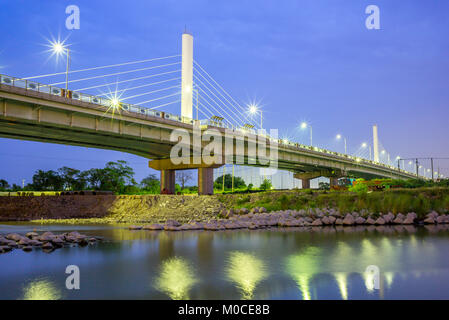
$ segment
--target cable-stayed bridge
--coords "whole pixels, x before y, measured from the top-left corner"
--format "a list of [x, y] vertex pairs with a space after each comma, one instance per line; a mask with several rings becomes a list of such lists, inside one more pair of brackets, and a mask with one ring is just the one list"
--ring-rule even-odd
[[[174, 192], [175, 170], [198, 169], [199, 194], [209, 194], [213, 192], [213, 169], [219, 167], [224, 163], [204, 163], [174, 164], [170, 159], [170, 152], [176, 143], [170, 137], [173, 131], [181, 128], [193, 135], [195, 126], [203, 132], [214, 129], [223, 135], [222, 159], [226, 164], [239, 162], [239, 164], [263, 167], [269, 166], [263, 161], [253, 160], [251, 154], [251, 145], [262, 141], [266, 149], [263, 153], [268, 158], [274, 150], [277, 155], [276, 166], [280, 169], [294, 172], [296, 178], [302, 180], [303, 187], [310, 187], [310, 180], [322, 176], [330, 178], [333, 185], [342, 177], [385, 178], [416, 178], [416, 173], [406, 171], [389, 163], [381, 163], [379, 153], [373, 159], [370, 152], [369, 159], [335, 152], [314, 146], [300, 144], [260, 132], [264, 123], [254, 120], [247, 107], [237, 102], [193, 57], [193, 36], [184, 33], [182, 54], [163, 57], [74, 70], [69, 70], [69, 58], [67, 49], [67, 71], [63, 72], [19, 78], [0, 74], [0, 136], [10, 138], [116, 150], [134, 154], [151, 159], [150, 167], [161, 171], [161, 188], [168, 193]], [[245, 142], [241, 155], [226, 157], [225, 134], [233, 136], [232, 149], [236, 153], [238, 140]], [[208, 145], [203, 140], [202, 149]]]

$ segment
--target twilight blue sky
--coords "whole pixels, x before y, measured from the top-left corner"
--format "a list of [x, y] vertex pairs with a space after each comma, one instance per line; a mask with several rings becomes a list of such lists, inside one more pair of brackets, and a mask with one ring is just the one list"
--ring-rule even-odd
[[[195, 37], [195, 59], [235, 98], [243, 104], [255, 99], [262, 101], [266, 128], [279, 128], [281, 137], [285, 135], [297, 141], [308, 143], [308, 135], [295, 129], [304, 119], [313, 124], [315, 144], [342, 152], [344, 147], [333, 139], [338, 132], [347, 137], [350, 152], [355, 152], [363, 141], [371, 141], [371, 125], [377, 122], [381, 141], [392, 157], [449, 156], [449, 18], [449, 1], [406, 0], [402, 1], [365, 0], [260, 0], [218, 1], [196, 0], [97, 1], [63, 0], [16, 0], [0, 2], [0, 24], [3, 31], [0, 41], [0, 73], [21, 77], [63, 71], [65, 63], [58, 63], [45, 52], [46, 37], [68, 37], [73, 51], [72, 69], [76, 69], [179, 54], [181, 50], [181, 35], [186, 25]], [[117, 152], [6, 139], [0, 139], [0, 177], [13, 183], [30, 182], [33, 172], [38, 169], [55, 169], [65, 165], [81, 169], [103, 166], [106, 161], [124, 159], [131, 163], [139, 180], [149, 173], [146, 159]], [[68, 31], [65, 27], [65, 7], [71, 4], [79, 5], [81, 13], [81, 30]], [[366, 30], [365, 25], [365, 8], [371, 4], [379, 5], [381, 15], [381, 30]], [[449, 161], [438, 163], [444, 168], [449, 168]]]

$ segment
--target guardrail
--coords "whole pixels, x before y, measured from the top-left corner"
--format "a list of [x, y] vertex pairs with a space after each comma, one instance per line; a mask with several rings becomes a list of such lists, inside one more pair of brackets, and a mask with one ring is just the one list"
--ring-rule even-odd
[[[65, 97], [70, 99], [94, 104], [110, 108], [116, 108], [112, 99], [104, 98], [71, 90], [67, 91], [61, 88], [36, 82], [10, 76], [0, 74], [0, 83], [28, 90], [47, 94], [57, 96]], [[398, 172], [406, 174], [415, 175], [408, 171], [389, 165], [362, 158], [340, 153], [317, 147], [309, 146], [289, 141], [285, 139], [274, 139], [267, 135], [266, 137], [272, 141], [278, 140], [278, 144], [295, 148], [303, 149], [336, 156], [359, 163], [369, 164], [389, 169]], [[122, 110], [132, 113], [156, 117], [188, 124], [194, 124], [194, 120], [190, 118], [177, 115], [161, 111], [154, 110], [136, 105], [121, 103], [120, 101], [119, 105]], [[257, 135], [257, 130], [246, 128], [240, 128], [220, 122], [214, 121], [210, 119], [200, 120], [200, 126], [211, 126], [229, 129], [243, 133], [249, 133]], [[426, 177], [418, 176], [424, 179]]]

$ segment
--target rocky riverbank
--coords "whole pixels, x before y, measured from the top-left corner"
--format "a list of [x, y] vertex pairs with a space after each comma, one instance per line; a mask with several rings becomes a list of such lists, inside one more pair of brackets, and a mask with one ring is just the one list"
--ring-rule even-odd
[[207, 222], [193, 221], [183, 224], [175, 220], [168, 220], [164, 224], [134, 225], [128, 228], [132, 230], [158, 230], [173, 231], [196, 230], [207, 230], [214, 231], [238, 229], [260, 229], [278, 227], [299, 227], [344, 226], [371, 225], [375, 226], [392, 225], [400, 225], [449, 224], [449, 215], [441, 214], [441, 215], [434, 211], [429, 213], [423, 218], [418, 218], [417, 214], [413, 212], [405, 214], [399, 213], [395, 215], [391, 212], [384, 214], [375, 214], [366, 212], [366, 211], [343, 214], [334, 209], [301, 210], [297, 211], [293, 210], [277, 211], [268, 213], [266, 209], [262, 207], [254, 208], [250, 211], [245, 208], [237, 210], [231, 209], [222, 213], [224, 218], [211, 219]]
[[67, 246], [81, 246], [81, 247], [96, 243], [100, 238], [86, 236], [75, 231], [70, 233], [54, 234], [51, 232], [45, 232], [40, 234], [36, 232], [30, 232], [23, 235], [16, 233], [11, 233], [4, 235], [0, 235], [0, 253], [4, 253], [9, 252], [15, 249], [20, 249], [26, 252], [29, 252], [38, 249], [48, 253], [60, 248]]

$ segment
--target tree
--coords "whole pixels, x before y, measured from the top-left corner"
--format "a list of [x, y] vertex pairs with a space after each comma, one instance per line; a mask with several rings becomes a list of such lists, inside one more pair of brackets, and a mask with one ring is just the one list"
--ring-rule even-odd
[[133, 177], [134, 176], [134, 172], [132, 168], [128, 166], [126, 161], [120, 160], [116, 162], [108, 162], [105, 168], [101, 169], [91, 169], [86, 172], [85, 176], [91, 187], [98, 190], [113, 191], [117, 193], [122, 192], [127, 185], [135, 185], [136, 183]]
[[87, 181], [86, 180], [86, 173], [79, 170], [67, 167], [63, 167], [57, 170], [63, 182], [63, 186], [64, 190], [82, 190], [86, 188]]
[[260, 189], [265, 190], [263, 191], [270, 190], [272, 189], [272, 184], [270, 180], [268, 179], [264, 179], [264, 180], [260, 186]]
[[0, 191], [4, 191], [9, 189], [11, 188], [9, 184], [6, 180], [2, 179], [0, 179]]
[[140, 184], [142, 189], [143, 189], [146, 191], [148, 191], [153, 194], [157, 194], [160, 193], [160, 182], [159, 180], [155, 174], [151, 174], [142, 180]]
[[187, 182], [193, 179], [193, 176], [191, 171], [187, 171], [183, 170], [181, 171], [177, 171], [176, 174], [176, 180], [180, 185], [182, 190], [183, 189], [184, 189]]
[[322, 190], [329, 190], [330, 188], [330, 183], [324, 182], [319, 182], [319, 189]]
[[44, 191], [45, 190], [49, 190], [54, 191], [63, 189], [64, 182], [62, 178], [58, 174], [58, 173], [52, 170], [47, 171], [39, 170], [33, 175], [32, 182], [32, 186], [35, 191], [40, 190]]
[[[246, 184], [242, 177], [234, 176], [234, 189], [245, 188]], [[227, 173], [224, 177], [225, 182], [225, 188], [228, 189], [232, 189], [232, 175]], [[222, 188], [223, 184], [223, 176], [221, 176], [216, 179], [214, 183], [214, 187], [218, 189]]]

